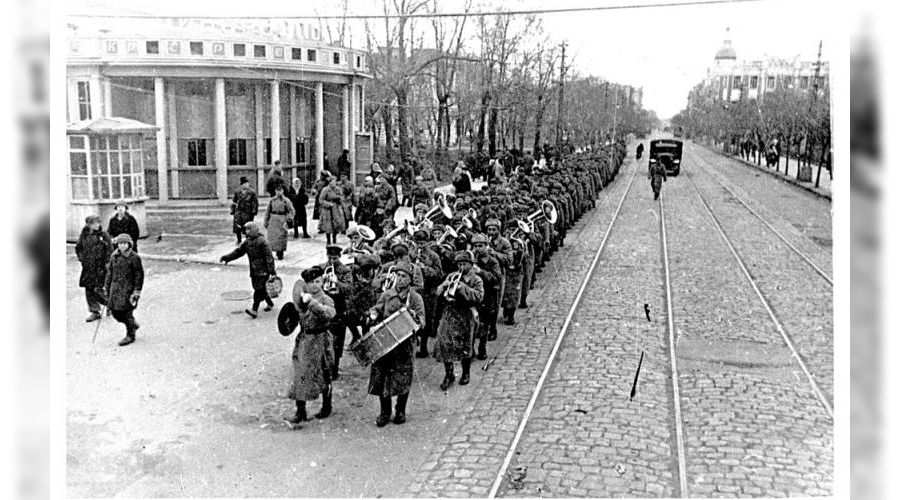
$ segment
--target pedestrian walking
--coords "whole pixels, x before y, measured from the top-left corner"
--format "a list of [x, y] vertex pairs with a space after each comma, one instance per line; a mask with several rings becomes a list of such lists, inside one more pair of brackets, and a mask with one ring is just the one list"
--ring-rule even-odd
[[337, 161], [337, 176], [344, 176], [345, 178], [349, 178], [351, 173], [351, 162], [349, 158], [349, 153], [350, 153], [348, 149], [343, 149], [342, 153]]
[[668, 161], [667, 157], [661, 156], [658, 161], [651, 164], [650, 167], [648, 177], [651, 181], [651, 185], [655, 201], [659, 198], [662, 182], [667, 181], [667, 177], [665, 167], [662, 161]]
[[115, 206], [116, 213], [109, 219], [107, 227], [107, 232], [111, 238], [115, 239], [119, 234], [126, 234], [130, 236], [132, 241], [132, 248], [134, 252], [138, 251], [137, 241], [140, 235], [139, 227], [136, 219], [130, 214], [126, 203], [122, 202], [118, 202]]
[[76, 243], [75, 248], [76, 255], [83, 268], [79, 279], [79, 286], [84, 288], [87, 303], [90, 314], [85, 321], [90, 322], [101, 319], [101, 307], [106, 304], [106, 296], [103, 292], [109, 260], [112, 252], [112, 241], [108, 234], [101, 229], [101, 218], [96, 215], [91, 215], [86, 218], [84, 227]]
[[264, 221], [264, 227], [267, 231], [267, 238], [271, 251], [275, 252], [278, 259], [282, 260], [287, 247], [288, 237], [288, 223], [293, 223], [295, 212], [294, 208], [290, 200], [284, 196], [284, 187], [278, 184], [275, 188], [275, 195], [269, 202]]
[[322, 408], [314, 417], [321, 419], [326, 418], [332, 413], [332, 381], [331, 376], [333, 360], [332, 340], [328, 328], [335, 313], [333, 301], [322, 291], [322, 278], [324, 271], [321, 267], [315, 266], [301, 272], [301, 278], [294, 284], [292, 300], [299, 313], [299, 329], [292, 354], [293, 376], [288, 398], [295, 400], [296, 412], [288, 421], [294, 425], [308, 420], [306, 412], [306, 402], [317, 399], [322, 394]]
[[636, 159], [639, 160], [641, 159], [644, 151], [644, 147], [643, 143], [639, 143], [639, 144], [636, 149]]
[[266, 190], [269, 196], [275, 196], [277, 187], [281, 187], [284, 192], [289, 188], [287, 180], [283, 177], [283, 173], [280, 165], [280, 161], [276, 161], [274, 166], [266, 183]]
[[231, 207], [231, 213], [233, 217], [233, 231], [236, 235], [237, 245], [241, 244], [244, 226], [248, 222], [253, 221], [258, 212], [258, 200], [256, 192], [249, 186], [249, 179], [243, 175], [240, 179], [240, 185], [233, 197]]
[[489, 239], [486, 235], [479, 233], [472, 237], [471, 245], [475, 260], [476, 273], [482, 281], [484, 294], [483, 298], [477, 306], [478, 315], [480, 323], [476, 336], [478, 342], [476, 358], [480, 360], [487, 359], [486, 342], [496, 340], [496, 324], [499, 313], [500, 300], [502, 293], [503, 270], [497, 258], [493, 255], [489, 246]]
[[355, 218], [358, 225], [364, 225], [375, 231], [376, 237], [379, 237], [380, 227], [380, 218], [376, 218], [376, 212], [378, 208], [378, 196], [374, 187], [374, 179], [370, 176], [366, 176], [363, 185], [358, 192]]
[[320, 196], [325, 187], [327, 187], [332, 176], [330, 172], [324, 169], [320, 174], [320, 178], [316, 180], [313, 187], [314, 191], [314, 199], [313, 220], [320, 220]]
[[462, 372], [459, 384], [466, 385], [469, 381], [475, 331], [478, 325], [478, 315], [475, 308], [482, 301], [484, 294], [484, 287], [481, 279], [473, 271], [474, 256], [471, 251], [463, 250], [456, 254], [455, 259], [459, 274], [451, 273], [437, 289], [436, 294], [443, 299], [444, 304], [432, 354], [435, 360], [444, 364], [445, 376], [439, 388], [445, 391], [455, 382], [454, 363], [461, 362]]
[[326, 245], [336, 244], [338, 235], [346, 230], [346, 223], [343, 199], [343, 191], [337, 184], [336, 177], [330, 175], [328, 185], [324, 187], [318, 195], [319, 205], [320, 203], [319, 233], [326, 233]]
[[248, 256], [251, 283], [253, 290], [253, 304], [251, 309], [245, 309], [245, 313], [255, 319], [258, 315], [258, 307], [263, 302], [267, 303], [264, 311], [270, 311], [274, 305], [266, 288], [266, 284], [271, 276], [276, 276], [274, 260], [266, 239], [261, 235], [259, 225], [252, 221], [245, 224], [246, 240], [234, 250], [220, 258], [220, 262], [226, 264], [244, 255]]
[[125, 233], [121, 233], [113, 241], [117, 247], [110, 256], [104, 289], [107, 295], [107, 306], [115, 319], [126, 326], [126, 335], [117, 345], [126, 346], [134, 342], [136, 331], [140, 326], [134, 318], [133, 313], [137, 306], [142, 290], [144, 279], [144, 271], [140, 257], [134, 249], [131, 236]]
[[294, 239], [299, 238], [299, 229], [302, 228], [303, 232], [302, 238], [307, 239], [310, 237], [307, 230], [307, 219], [306, 206], [309, 200], [309, 197], [306, 191], [306, 187], [299, 178], [294, 178], [287, 196], [291, 202], [295, 211], [294, 215], [293, 224]]
[[345, 225], [349, 225], [350, 221], [354, 221], [353, 208], [357, 203], [355, 186], [350, 182], [348, 174], [340, 173], [337, 185], [341, 192], [342, 196], [342, 206], [344, 215]]
[[[402, 425], [406, 420], [406, 405], [412, 384], [414, 367], [413, 353], [415, 333], [372, 364], [367, 394], [379, 396], [380, 412], [375, 423], [379, 427], [383, 427], [391, 420], [391, 397], [396, 397], [396, 402], [393, 423]], [[410, 287], [413, 273], [411, 264], [405, 263], [394, 267], [395, 277], [394, 287], [382, 292], [375, 305], [369, 311], [369, 324], [375, 324], [405, 307], [420, 328], [426, 319], [423, 298]]]

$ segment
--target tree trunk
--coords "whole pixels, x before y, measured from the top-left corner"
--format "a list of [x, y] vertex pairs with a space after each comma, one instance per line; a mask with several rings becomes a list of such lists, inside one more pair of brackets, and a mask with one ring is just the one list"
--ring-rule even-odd
[[535, 131], [533, 148], [535, 153], [540, 150], [541, 134], [542, 129], [543, 125], [543, 121], [544, 107], [542, 103], [543, 99], [543, 95], [539, 94], [537, 100], [537, 105], [538, 103], [535, 119]]
[[489, 92], [485, 92], [482, 94], [481, 105], [479, 112], [479, 123], [476, 142], [476, 152], [481, 153], [484, 147], [486, 118], [487, 109], [491, 101], [491, 96]]
[[490, 111], [490, 115], [488, 127], [489, 142], [488, 145], [488, 152], [489, 156], [494, 157], [497, 150], [497, 145], [496, 140], [497, 132], [498, 110], [493, 106]]
[[409, 140], [408, 103], [407, 96], [408, 92], [406, 88], [402, 88], [396, 91], [397, 99], [398, 131], [399, 135], [400, 161], [404, 161], [408, 157], [410, 148]]
[[385, 155], [388, 160], [391, 160], [393, 155], [393, 144], [394, 140], [393, 135], [393, 123], [391, 110], [389, 105], [387, 105], [381, 110], [382, 119], [385, 129]]

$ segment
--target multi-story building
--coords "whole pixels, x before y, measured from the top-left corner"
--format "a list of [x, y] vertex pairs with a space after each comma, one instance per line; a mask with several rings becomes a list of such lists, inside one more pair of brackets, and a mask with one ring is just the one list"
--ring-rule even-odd
[[[225, 202], [244, 175], [258, 191], [264, 190], [265, 174], [277, 160], [290, 176], [315, 177], [322, 170], [326, 152], [333, 170], [342, 149], [349, 149], [353, 168], [349, 178], [356, 180], [356, 168], [367, 169], [371, 155], [370, 137], [364, 132], [365, 83], [370, 77], [366, 52], [324, 42], [318, 28], [308, 23], [215, 21], [175, 18], [139, 19], [75, 18], [69, 26], [66, 68], [68, 97], [67, 120], [71, 125], [101, 118], [125, 118], [156, 127], [155, 144], [145, 148], [143, 183], [130, 191], [130, 198], [152, 197], [163, 204], [171, 198], [210, 198]], [[69, 202], [117, 196], [108, 185], [88, 183], [88, 189], [73, 189], [70, 169]], [[119, 166], [91, 166], [115, 171]]]
[[765, 94], [780, 89], [790, 89], [809, 93], [817, 89], [821, 93], [828, 92], [829, 66], [827, 62], [803, 61], [798, 56], [791, 59], [770, 57], [763, 60], [745, 61], [739, 59], [730, 39], [726, 38], [715, 56], [713, 64], [707, 69], [707, 77], [691, 91], [689, 106], [696, 106], [698, 100], [704, 98], [728, 102], [734, 102], [745, 98], [761, 101], [765, 100]]

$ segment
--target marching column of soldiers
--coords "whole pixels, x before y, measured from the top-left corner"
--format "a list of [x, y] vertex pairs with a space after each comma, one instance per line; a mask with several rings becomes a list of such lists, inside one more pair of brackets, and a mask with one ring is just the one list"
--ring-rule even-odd
[[[315, 417], [324, 418], [332, 412], [332, 382], [338, 378], [348, 330], [352, 349], [380, 332], [397, 331], [397, 315], [403, 313], [414, 322], [413, 334], [373, 358], [367, 393], [379, 397], [380, 409], [375, 425], [400, 424], [406, 422], [406, 404], [413, 380], [414, 358], [431, 358], [443, 364], [446, 372], [439, 389], [446, 391], [456, 382], [455, 364], [460, 364], [459, 386], [469, 384], [472, 359], [487, 360], [489, 343], [497, 339], [497, 323], [502, 311], [504, 324], [514, 325], [516, 309], [528, 309], [528, 292], [554, 253], [565, 244], [566, 231], [595, 204], [601, 190], [614, 179], [625, 156], [625, 142], [619, 141], [596, 150], [570, 156], [540, 169], [529, 155], [522, 158], [510, 176], [489, 182], [483, 189], [455, 195], [436, 193], [433, 200], [414, 205], [414, 219], [397, 224], [387, 217], [378, 231], [362, 224], [348, 228], [349, 246], [326, 246], [327, 262], [304, 270], [293, 288], [293, 299], [279, 314], [279, 329], [284, 336], [299, 330], [293, 354], [294, 374], [290, 397], [297, 402], [297, 411], [289, 420], [295, 425], [307, 419], [305, 402], [322, 396], [322, 409]], [[392, 398], [396, 398], [392, 420]]]

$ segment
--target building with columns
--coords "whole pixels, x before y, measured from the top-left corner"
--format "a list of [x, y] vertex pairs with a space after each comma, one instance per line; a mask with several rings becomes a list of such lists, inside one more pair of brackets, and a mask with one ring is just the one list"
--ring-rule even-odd
[[214, 199], [225, 203], [245, 175], [258, 192], [264, 191], [265, 178], [275, 161], [280, 161], [286, 176], [304, 178], [309, 186], [322, 170], [326, 153], [332, 172], [343, 149], [349, 149], [352, 167], [349, 178], [356, 181], [356, 168], [367, 170], [371, 160], [371, 138], [364, 130], [365, 82], [371, 78], [366, 52], [324, 42], [318, 29], [309, 23], [278, 21], [215, 21], [179, 18], [135, 19], [78, 19], [69, 25], [66, 65], [67, 87], [67, 121], [72, 124], [103, 118], [127, 119], [156, 126], [155, 148], [145, 148], [143, 193], [131, 193], [157, 199], [161, 205], [172, 199]]

